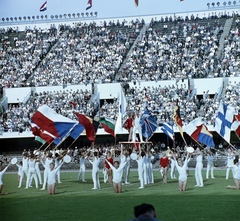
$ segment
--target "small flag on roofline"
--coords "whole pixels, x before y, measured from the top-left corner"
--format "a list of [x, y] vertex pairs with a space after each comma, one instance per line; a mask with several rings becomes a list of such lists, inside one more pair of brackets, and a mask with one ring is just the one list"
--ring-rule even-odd
[[86, 10], [90, 10], [88, 9], [92, 8], [92, 0], [88, 0], [87, 6], [88, 5], [86, 8]]
[[46, 11], [47, 9], [47, 1], [45, 2], [44, 3], [40, 8], [40, 12]]

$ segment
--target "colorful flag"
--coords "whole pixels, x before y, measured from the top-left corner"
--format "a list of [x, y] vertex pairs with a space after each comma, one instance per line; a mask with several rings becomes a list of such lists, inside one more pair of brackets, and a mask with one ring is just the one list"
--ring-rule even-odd
[[137, 8], [139, 4], [139, 0], [134, 0], [136, 6]]
[[115, 132], [114, 134], [115, 128], [115, 123], [113, 119], [106, 117], [102, 117], [104, 118], [100, 118], [99, 123], [101, 123], [105, 131], [115, 137]]
[[173, 124], [169, 122], [166, 122], [161, 125], [161, 129], [170, 139], [174, 140], [174, 133]]
[[[84, 129], [83, 125], [78, 125], [79, 123], [76, 121], [74, 121], [69, 118], [65, 117], [60, 114], [57, 113], [52, 109], [46, 105], [41, 105], [31, 118], [34, 123], [39, 126], [40, 129], [48, 132], [54, 136], [57, 137], [63, 138], [66, 136], [70, 135], [71, 131], [76, 133], [81, 134]], [[79, 126], [78, 127], [74, 127], [77, 125]]]
[[177, 126], [182, 137], [184, 137], [183, 134], [182, 126], [183, 126], [182, 120], [180, 114], [180, 107], [178, 106], [178, 102], [177, 102], [175, 107], [174, 108], [174, 120]]
[[38, 126], [32, 122], [31, 121], [31, 126], [32, 134], [35, 135], [35, 140], [37, 136], [38, 137], [47, 142], [48, 143], [52, 143], [56, 137], [46, 131], [40, 129], [39, 126]]
[[78, 118], [78, 120], [83, 127], [84, 127], [86, 131], [86, 135], [89, 140], [91, 141], [95, 141], [95, 132], [94, 128], [93, 121], [92, 119], [84, 115], [79, 113], [75, 113]]
[[232, 128], [235, 132], [238, 138], [240, 139], [240, 114], [236, 115], [234, 115], [233, 124], [232, 122], [231, 130]]
[[142, 116], [141, 123], [142, 129], [142, 133], [143, 137], [145, 137], [147, 141], [149, 140], [158, 127], [158, 125], [155, 118], [153, 117], [147, 108], [146, 109], [143, 114]]
[[35, 135], [35, 140], [43, 144], [47, 143], [46, 142], [46, 141], [41, 138], [42, 137], [36, 136]]
[[40, 12], [46, 11], [47, 9], [47, 0], [40, 8]]
[[229, 144], [230, 142], [231, 128], [233, 120], [234, 114], [234, 107], [233, 107], [230, 105], [226, 105], [222, 103], [220, 103], [219, 110], [218, 109], [218, 114], [215, 121], [215, 128], [216, 132], [220, 134]]
[[189, 123], [185, 128], [185, 132], [195, 140], [195, 141], [200, 142], [204, 144], [213, 148], [215, 147], [214, 141], [213, 140], [213, 136], [211, 132], [208, 129], [203, 123], [201, 119], [199, 118], [197, 118]]
[[92, 6], [92, 0], [88, 0], [87, 6], [88, 5], [86, 9], [87, 10], [89, 10]]

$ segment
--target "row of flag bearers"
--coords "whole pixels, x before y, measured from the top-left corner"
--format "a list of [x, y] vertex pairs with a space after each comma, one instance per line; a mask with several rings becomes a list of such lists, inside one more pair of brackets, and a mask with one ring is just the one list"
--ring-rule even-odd
[[[115, 121], [107, 117], [102, 117], [98, 119], [98, 121], [92, 119], [80, 113], [75, 113], [76, 119], [78, 120], [72, 120], [57, 113], [51, 108], [46, 105], [42, 105], [38, 109], [32, 116], [31, 121], [32, 133], [38, 138], [40, 137], [43, 142], [52, 143], [58, 145], [66, 139], [66, 137], [70, 136], [77, 140], [81, 134], [85, 133], [87, 137], [90, 141], [94, 142], [100, 122], [106, 132], [116, 137], [117, 133], [116, 126], [117, 126]], [[128, 141], [136, 142], [137, 141], [143, 142], [144, 137], [148, 142], [159, 127], [168, 137], [174, 141], [175, 136], [174, 135], [176, 130], [174, 128], [173, 122], [165, 122], [158, 125], [155, 118], [150, 111], [146, 108], [142, 114], [137, 111], [130, 114], [128, 118], [120, 127], [127, 129], [129, 136]], [[183, 132], [185, 132], [197, 143], [201, 145], [203, 144], [212, 148], [215, 147], [213, 136], [206, 125], [201, 118], [197, 118], [186, 125], [183, 126], [183, 122], [180, 113], [180, 108], [177, 101], [176, 103], [173, 119], [186, 145], [187, 145]], [[240, 115], [235, 115], [235, 108], [230, 105], [220, 103], [218, 113], [215, 120], [215, 124], [213, 128], [225, 141], [230, 144], [231, 130], [235, 131], [237, 135], [240, 135]], [[138, 131], [139, 138], [135, 135]]]

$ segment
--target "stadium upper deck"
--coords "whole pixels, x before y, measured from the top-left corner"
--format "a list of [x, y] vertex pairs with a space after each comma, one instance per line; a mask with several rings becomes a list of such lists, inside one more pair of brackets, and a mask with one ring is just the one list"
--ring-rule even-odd
[[[24, 31], [11, 28], [1, 29], [1, 59], [0, 64], [1, 84], [5, 91], [3, 100], [2, 121], [4, 131], [29, 131], [29, 119], [38, 106], [44, 103], [49, 104], [56, 108], [61, 109], [64, 114], [72, 112], [73, 108], [67, 101], [77, 102], [77, 110], [88, 115], [96, 113], [103, 115], [116, 117], [118, 105], [117, 100], [119, 90], [101, 87], [101, 83], [123, 82], [122, 87], [126, 88], [125, 95], [128, 99], [129, 109], [136, 105], [142, 109], [145, 100], [149, 101], [153, 110], [157, 110], [162, 113], [157, 117], [159, 122], [171, 120], [174, 101], [180, 99], [180, 104], [183, 110], [183, 118], [188, 122], [196, 116], [204, 116], [210, 126], [214, 123], [213, 119], [221, 99], [226, 101], [237, 107], [239, 98], [239, 31], [239, 16], [235, 13], [231, 15], [224, 13], [219, 15], [213, 14], [201, 18], [197, 15], [189, 17], [174, 16], [168, 16], [152, 20], [149, 25], [139, 19], [129, 22], [113, 22], [98, 24], [94, 22], [90, 23], [76, 23], [72, 26], [68, 25], [53, 25], [49, 28], [28, 28]], [[18, 87], [27, 87], [26, 96], [13, 104], [9, 102], [16, 92], [21, 91]], [[208, 90], [208, 86], [201, 83], [203, 78], [215, 78], [218, 85]], [[82, 88], [86, 87], [89, 100], [84, 99], [84, 90], [77, 92], [77, 87]], [[41, 93], [36, 93], [41, 86], [46, 86]], [[102, 104], [101, 100], [111, 98], [110, 104], [108, 100]], [[162, 83], [163, 80], [169, 80], [169, 83]], [[51, 90], [53, 86], [57, 86], [55, 91]], [[153, 86], [149, 89], [150, 81]], [[106, 95], [106, 91], [113, 96]], [[225, 78], [231, 76], [231, 80]], [[132, 87], [124, 87], [128, 84]]]

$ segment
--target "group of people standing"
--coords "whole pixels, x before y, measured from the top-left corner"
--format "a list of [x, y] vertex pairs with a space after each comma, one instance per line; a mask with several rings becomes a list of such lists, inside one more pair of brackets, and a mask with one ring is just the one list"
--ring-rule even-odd
[[[41, 190], [45, 190], [47, 186], [48, 190], [48, 194], [55, 194], [56, 192], [56, 182], [61, 183], [60, 176], [60, 168], [64, 162], [62, 158], [58, 153], [53, 154], [49, 152], [45, 154], [41, 154], [40, 152], [33, 154], [35, 153], [29, 153], [31, 154], [24, 152], [26, 153], [23, 153], [22, 161], [21, 161], [15, 165], [18, 167], [18, 179], [19, 183], [18, 188], [21, 188], [24, 177], [25, 175], [26, 177], [26, 184], [25, 189], [27, 189], [32, 186], [33, 181], [34, 179], [35, 187], [38, 188], [40, 184], [42, 186]], [[42, 180], [42, 175], [40, 169], [40, 164], [42, 164], [44, 168], [43, 178]]]
[[[130, 144], [124, 148], [123, 144], [121, 144], [121, 150], [120, 154], [116, 159], [114, 149], [106, 149], [106, 152], [100, 157], [98, 149], [90, 148], [84, 151], [80, 151], [79, 156], [80, 169], [78, 175], [78, 181], [82, 178], [82, 182], [86, 182], [85, 176], [86, 170], [86, 161], [92, 164], [92, 172], [93, 190], [100, 188], [99, 173], [99, 167], [101, 160], [104, 160], [103, 175], [104, 173], [104, 182], [112, 185], [115, 193], [122, 193], [122, 185], [130, 184], [129, 176], [131, 165], [131, 159], [136, 160], [138, 168], [138, 177], [140, 184], [139, 189], [143, 189], [145, 185], [154, 183], [153, 168], [153, 163], [154, 156], [152, 150], [149, 149], [148, 144], [142, 142], [143, 147], [136, 148]], [[163, 151], [159, 161], [161, 175], [163, 184], [167, 184], [168, 170], [170, 166], [170, 175], [171, 179], [178, 179], [179, 189], [181, 191], [185, 191], [187, 186], [187, 181], [189, 172], [188, 165], [189, 162], [194, 156], [196, 161], [195, 172], [196, 187], [204, 187], [202, 171], [203, 167], [203, 155], [206, 154], [207, 164], [206, 175], [206, 179], [215, 179], [214, 174], [214, 157], [211, 149], [205, 149], [201, 150], [198, 148], [192, 152], [188, 152], [186, 147], [184, 152], [180, 154], [173, 151], [168, 147], [166, 151]], [[41, 184], [42, 186], [41, 190], [45, 190], [47, 185], [49, 194], [56, 194], [56, 182], [61, 183], [60, 176], [60, 169], [64, 162], [63, 157], [56, 153], [53, 155], [51, 151], [46, 154], [33, 154], [23, 153], [22, 160], [15, 165], [18, 167], [18, 188], [21, 188], [24, 177], [26, 175], [26, 184], [25, 189], [32, 187], [33, 179], [37, 189]], [[235, 186], [226, 186], [230, 189], [240, 189], [240, 173], [239, 158], [236, 152], [229, 148], [227, 153], [226, 174], [226, 179], [229, 179], [229, 172], [232, 171]], [[2, 177], [11, 163], [0, 172], [0, 194], [3, 194], [2, 189], [3, 188]], [[41, 163], [44, 167], [43, 180], [39, 166]], [[178, 171], [178, 176], [176, 176], [176, 171]]]

